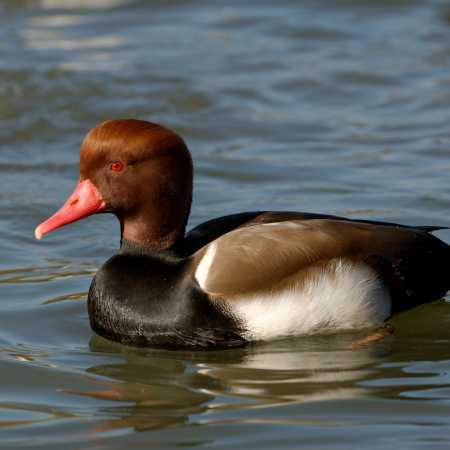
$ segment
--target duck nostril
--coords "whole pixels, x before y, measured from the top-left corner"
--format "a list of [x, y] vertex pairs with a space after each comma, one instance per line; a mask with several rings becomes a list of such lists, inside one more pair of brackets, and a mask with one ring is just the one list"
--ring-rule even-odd
[[70, 202], [70, 206], [75, 206], [79, 201], [78, 197], [77, 199], [75, 199]]

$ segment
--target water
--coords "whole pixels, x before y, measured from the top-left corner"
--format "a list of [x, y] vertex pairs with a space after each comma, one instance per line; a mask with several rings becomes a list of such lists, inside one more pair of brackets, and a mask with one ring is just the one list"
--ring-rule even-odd
[[[78, 147], [84, 134], [98, 122], [108, 118], [133, 117], [162, 122], [185, 136], [196, 164], [195, 200], [190, 225], [231, 212], [260, 209], [293, 209], [409, 223], [450, 225], [450, 3], [446, 1], [368, 0], [249, 2], [220, 1], [32, 0], [3, 0], [0, 4], [0, 235], [0, 447], [44, 449], [234, 448], [307, 449], [447, 449], [450, 445], [450, 305], [443, 300], [403, 314], [393, 320], [396, 335], [366, 348], [351, 351], [351, 343], [364, 333], [294, 339], [224, 351], [188, 352], [125, 348], [92, 335], [88, 323], [84, 297], [94, 272], [118, 247], [118, 226], [114, 218], [103, 215], [69, 226], [38, 242], [33, 239], [33, 228], [59, 206], [75, 186], [78, 172]], [[450, 232], [438, 233], [450, 243]]]

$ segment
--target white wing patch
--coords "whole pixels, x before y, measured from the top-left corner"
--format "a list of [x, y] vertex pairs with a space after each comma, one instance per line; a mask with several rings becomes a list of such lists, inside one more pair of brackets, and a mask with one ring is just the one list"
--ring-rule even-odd
[[[227, 306], [235, 316], [242, 321], [246, 330], [244, 337], [250, 340], [264, 340], [287, 336], [302, 335], [370, 327], [381, 325], [389, 317], [391, 310], [391, 300], [389, 292], [374, 270], [362, 263], [355, 263], [339, 259], [331, 260], [327, 268], [305, 285], [278, 292], [239, 298], [227, 302]], [[197, 279], [205, 279], [215, 253], [215, 249], [209, 249], [196, 272]], [[205, 269], [199, 267], [204, 263]]]
[[199, 263], [195, 272], [195, 277], [200, 286], [204, 290], [206, 290], [206, 282], [208, 277], [209, 271], [213, 262], [217, 249], [217, 243], [213, 242], [209, 246], [206, 252]]

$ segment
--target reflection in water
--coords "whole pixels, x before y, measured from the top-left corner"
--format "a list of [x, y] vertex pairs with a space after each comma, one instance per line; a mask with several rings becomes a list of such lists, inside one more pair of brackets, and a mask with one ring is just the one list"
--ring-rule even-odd
[[64, 39], [63, 35], [59, 35], [55, 32], [49, 32], [37, 30], [24, 30], [23, 35], [25, 40], [30, 48], [39, 49], [61, 49], [65, 50], [96, 49], [104, 49], [117, 48], [124, 43], [118, 37], [112, 36], [106, 36], [72, 39]]
[[[75, 415], [46, 406], [39, 406], [31, 403], [27, 404], [27, 403], [20, 404], [16, 403], [0, 402], [0, 423], [0, 428], [6, 428], [31, 425], [48, 422], [55, 420], [73, 417]], [[2, 420], [1, 418], [4, 417], [15, 417], [14, 421], [10, 419]]]
[[134, 349], [114, 344], [96, 336], [91, 341], [91, 350], [97, 352], [117, 352], [125, 358], [120, 363], [96, 365], [88, 369], [88, 373], [106, 377], [113, 381], [104, 381], [101, 389], [85, 391], [70, 390], [65, 393], [112, 401], [114, 405], [113, 409], [107, 408], [115, 418], [101, 422], [100, 431], [132, 427], [138, 431], [196, 422], [206, 423], [210, 421], [217, 423], [229, 419], [220, 415], [227, 411], [244, 411], [249, 409], [279, 406], [295, 403], [353, 398], [368, 394], [367, 388], [359, 387], [357, 383], [373, 374], [375, 364], [382, 361], [387, 349], [385, 344], [357, 351], [347, 350], [356, 335], [311, 338], [297, 344], [288, 341], [225, 351], [185, 352], [167, 352], [162, 350]]
[[87, 290], [82, 292], [73, 293], [69, 294], [66, 294], [54, 297], [46, 300], [41, 303], [45, 305], [69, 300], [79, 300], [86, 299], [88, 294]]
[[44, 9], [52, 9], [56, 8], [73, 9], [85, 8], [94, 9], [98, 9], [111, 8], [119, 6], [130, 3], [130, 0], [38, 0]]
[[6, 269], [0, 270], [0, 284], [26, 284], [43, 283], [70, 278], [79, 277], [93, 276], [96, 270], [89, 264], [85, 264], [84, 267], [79, 265], [75, 266], [69, 263], [61, 263], [43, 267], [25, 267], [10, 269]]
[[83, 20], [83, 16], [73, 14], [69, 15], [55, 14], [46, 16], [44, 15], [36, 17], [30, 17], [29, 23], [31, 26], [53, 28], [61, 28], [80, 24]]

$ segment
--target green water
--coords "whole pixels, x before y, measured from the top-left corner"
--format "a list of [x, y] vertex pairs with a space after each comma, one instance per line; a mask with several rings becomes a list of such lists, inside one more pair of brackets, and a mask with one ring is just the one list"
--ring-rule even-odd
[[[351, 344], [365, 333], [319, 336], [261, 344], [228, 351], [190, 352], [133, 349], [111, 344], [91, 333], [84, 300], [94, 271], [118, 248], [119, 228], [114, 218], [103, 215], [69, 226], [38, 242], [33, 239], [33, 228], [63, 203], [78, 178], [78, 147], [85, 133], [98, 122], [109, 118], [132, 117], [160, 122], [183, 134], [192, 152], [196, 168], [195, 195], [190, 225], [221, 215], [255, 209], [302, 210], [415, 224], [450, 224], [450, 5], [449, 1], [370, 0], [250, 1], [2, 0], [0, 12], [0, 448], [65, 449], [231, 448], [236, 449], [446, 449], [450, 448], [450, 305], [444, 299], [394, 318], [395, 336], [355, 351]], [[438, 234], [450, 243], [450, 231]]]

